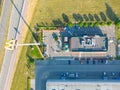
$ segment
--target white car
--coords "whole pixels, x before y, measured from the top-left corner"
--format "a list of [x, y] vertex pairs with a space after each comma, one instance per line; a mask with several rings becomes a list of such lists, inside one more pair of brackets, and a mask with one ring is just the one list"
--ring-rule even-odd
[[108, 60], [106, 60], [105, 63], [108, 64]]

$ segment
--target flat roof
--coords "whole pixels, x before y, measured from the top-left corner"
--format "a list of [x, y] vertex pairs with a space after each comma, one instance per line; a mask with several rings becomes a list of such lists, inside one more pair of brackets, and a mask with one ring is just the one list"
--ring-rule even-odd
[[46, 90], [118, 90], [120, 87], [120, 82], [112, 82], [108, 81], [110, 82], [99, 81], [95, 82], [96, 81], [87, 81], [73, 80], [48, 80], [46, 83]]
[[89, 51], [87, 52], [91, 51], [89, 52], [94, 51], [107, 51], [107, 44], [108, 46], [107, 41], [108, 43], [107, 37], [103, 36], [102, 37], [100, 36], [84, 36], [82, 37], [72, 37], [71, 40], [70, 45], [71, 51], [84, 51], [86, 52]]

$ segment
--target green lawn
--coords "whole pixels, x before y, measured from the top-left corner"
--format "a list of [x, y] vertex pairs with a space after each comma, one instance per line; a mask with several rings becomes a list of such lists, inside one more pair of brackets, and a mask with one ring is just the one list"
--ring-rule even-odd
[[56, 25], [60, 23], [79, 21], [83, 21], [83, 22], [87, 21], [88, 22], [93, 21], [91, 22], [100, 21], [114, 21], [120, 17], [120, 12], [119, 8], [120, 2], [119, 0], [38, 0], [38, 1], [33, 20], [32, 25], [35, 25], [37, 23], [40, 25], [44, 26], [47, 25], [51, 26], [52, 25]]
[[41, 58], [41, 56], [36, 46], [33, 46], [28, 48], [29, 56], [35, 59], [37, 59]]

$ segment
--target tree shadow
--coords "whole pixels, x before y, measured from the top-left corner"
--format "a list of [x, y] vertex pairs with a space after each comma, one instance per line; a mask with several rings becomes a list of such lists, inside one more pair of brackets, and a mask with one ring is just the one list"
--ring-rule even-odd
[[58, 18], [58, 19], [52, 21], [55, 26], [63, 26], [64, 25], [62, 21]]
[[83, 18], [87, 21], [89, 21], [89, 19], [87, 15], [85, 14], [84, 13]]
[[30, 63], [34, 63], [34, 60], [29, 54], [26, 55], [28, 59], [29, 64]]
[[75, 21], [81, 21], [82, 23], [83, 19], [82, 14], [81, 16], [78, 12], [77, 14], [73, 13], [72, 15]]
[[79, 21], [79, 16], [77, 14], [73, 13], [73, 15], [72, 15], [75, 21]]
[[77, 16], [78, 15], [80, 21], [82, 22], [83, 20], [82, 14], [81, 16], [78, 12]]
[[45, 26], [45, 24], [46, 23], [42, 22], [41, 21], [40, 26]]
[[96, 21], [100, 21], [100, 19], [98, 15], [96, 14], [94, 14], [94, 16], [96, 20]]
[[100, 12], [101, 19], [104, 21], [107, 21], [107, 19], [104, 13], [102, 12]]
[[116, 23], [119, 19], [115, 13], [114, 12], [112, 8], [106, 3], [105, 2], [106, 10], [106, 14], [107, 16], [110, 20], [115, 22]]
[[93, 15], [89, 13], [88, 16], [90, 20], [90, 21], [94, 21], [94, 16]]
[[39, 42], [39, 36], [34, 32], [32, 32], [32, 35], [37, 42]]
[[45, 25], [48, 26], [49, 26], [48, 22], [45, 22]]
[[69, 21], [69, 20], [68, 16], [64, 13], [62, 13], [62, 17], [65, 23], [68, 23]]

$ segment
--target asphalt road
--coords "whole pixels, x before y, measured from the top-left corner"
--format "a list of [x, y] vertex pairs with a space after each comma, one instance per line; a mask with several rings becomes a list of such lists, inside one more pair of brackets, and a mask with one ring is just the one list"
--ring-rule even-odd
[[[12, 10], [10, 20], [9, 28], [8, 32], [8, 36], [7, 39], [9, 40], [18, 38], [17, 39], [19, 42], [20, 36], [19, 38], [20, 34], [19, 36], [18, 31], [20, 32], [22, 31], [23, 23], [21, 23], [21, 21], [20, 14], [18, 12], [22, 13], [24, 15], [23, 17], [25, 16], [24, 11], [25, 13], [26, 6], [22, 6], [24, 5], [28, 5], [26, 3], [29, 1], [27, 0], [14, 0], [14, 3], [9, 0], [10, 2], [9, 4], [10, 4], [12, 3], [13, 7]], [[5, 51], [4, 60], [2, 65], [2, 69], [0, 75], [0, 90], [10, 90], [10, 87], [13, 74], [14, 70], [14, 68], [16, 60], [17, 49], [13, 51], [9, 51], [7, 50]], [[18, 28], [18, 30], [15, 29]], [[6, 1], [8, 2], [8, 0], [7, 0]], [[6, 4], [5, 5], [6, 7]], [[14, 5], [15, 4], [15, 7]]]
[[11, 7], [10, 9], [11, 4], [10, 0], [4, 0], [3, 7], [2, 6], [2, 11], [0, 19], [0, 51], [3, 43], [4, 38], [3, 40], [6, 30], [7, 26], [6, 28], [7, 24], [9, 17], [9, 16], [11, 9], [10, 11]]
[[[79, 77], [82, 79], [86, 78], [85, 76], [86, 74], [84, 73], [87, 73], [87, 76], [90, 76], [90, 78], [95, 79], [95, 78], [97, 79], [101, 77], [103, 73], [103, 72], [107, 72], [109, 75], [113, 72], [116, 72], [118, 74], [120, 71], [120, 61], [116, 61], [116, 63], [114, 62], [111, 64], [94, 64], [96, 65], [91, 64], [87, 65], [89, 64], [85, 64], [79, 65], [81, 64], [75, 64], [76, 62], [74, 64], [74, 60], [73, 62], [70, 66], [69, 64], [68, 66], [67, 61], [61, 60], [63, 61], [57, 61], [53, 60], [55, 61], [50, 62], [52, 61], [47, 61], [39, 62], [41, 61], [36, 62], [36, 68], [35, 72], [36, 76], [35, 75], [36, 79], [36, 82], [35, 80], [36, 86], [35, 90], [45, 90], [46, 81], [49, 79], [60, 79], [60, 76], [62, 72], [74, 72], [83, 73], [83, 75], [81, 74], [83, 76]], [[101, 79], [102, 81], [102, 78]]]

